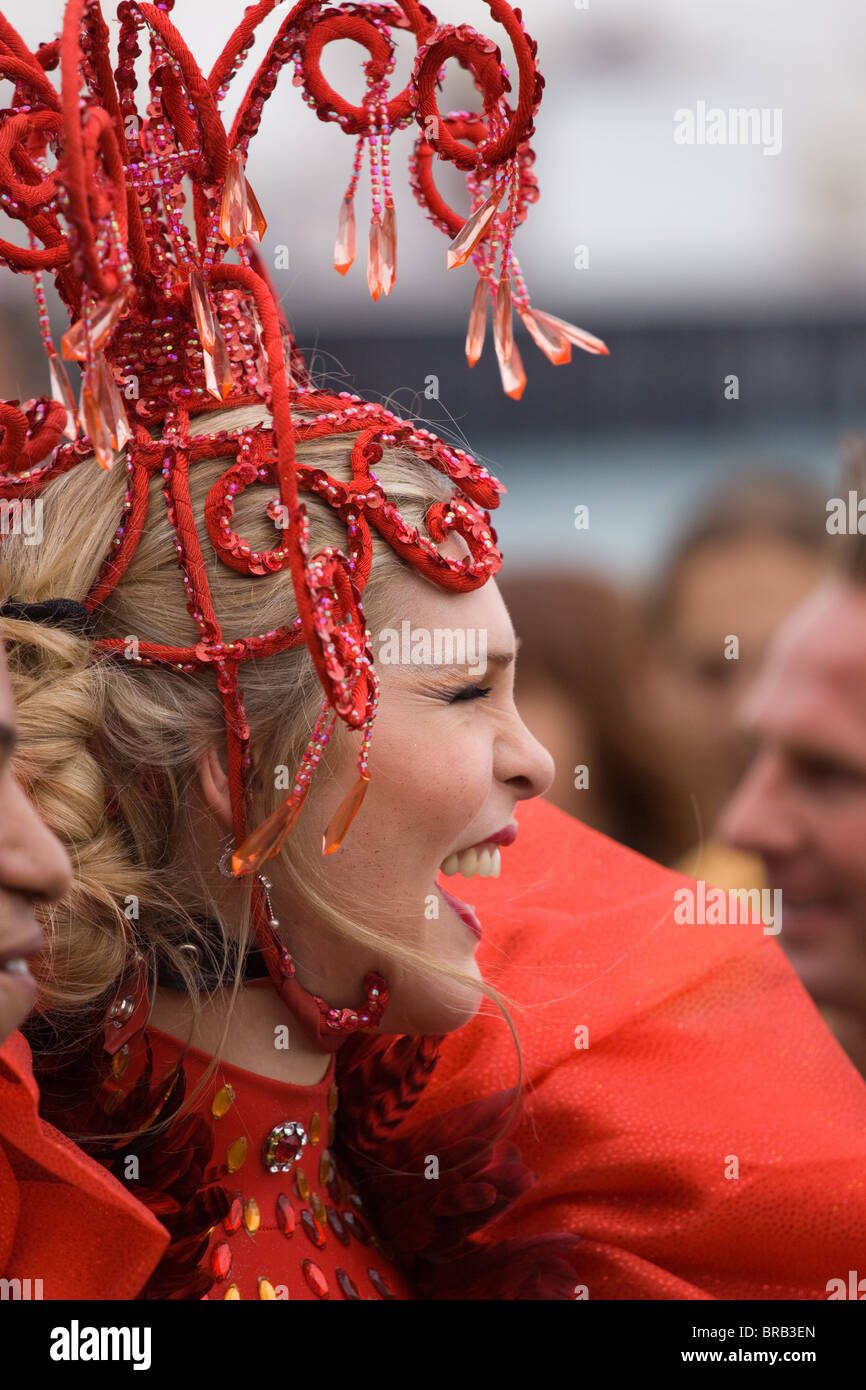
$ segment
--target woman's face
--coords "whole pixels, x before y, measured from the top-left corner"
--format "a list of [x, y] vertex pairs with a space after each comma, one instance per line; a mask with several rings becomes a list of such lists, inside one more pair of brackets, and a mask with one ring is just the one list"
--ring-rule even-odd
[[[322, 765], [292, 836], [302, 864], [318, 859], [325, 881], [353, 905], [356, 922], [376, 932], [382, 928], [478, 980], [475, 955], [480, 939], [439, 890], [440, 865], [515, 823], [516, 802], [545, 793], [555, 772], [551, 756], [524, 725], [514, 703], [515, 634], [502, 597], [493, 580], [473, 592], [457, 594], [439, 589], [413, 571], [402, 589], [406, 602], [388, 630], [371, 629], [374, 664], [380, 681], [380, 700], [370, 750], [370, 781], [364, 802], [338, 852], [322, 856], [322, 831], [356, 779], [360, 736], [339, 723], [330, 745], [332, 774]], [[359, 946], [339, 938], [298, 903], [274, 899], [274, 906], [303, 984], [336, 1007], [355, 1007], [362, 1002], [365, 972], [375, 969], [389, 982], [390, 1001], [382, 1026], [386, 1033], [440, 1034], [458, 1027], [476, 1012], [482, 998], [477, 988], [445, 980], [390, 958], [384, 945]], [[473, 882], [453, 867], [443, 883], [455, 897], [473, 903]], [[439, 550], [460, 557], [462, 542], [452, 538]], [[509, 850], [501, 847], [501, 873], [507, 877]], [[454, 648], [449, 653], [446, 633], [453, 634]], [[421, 649], [426, 632], [431, 652]]]
[[23, 1022], [34, 1003], [36, 985], [26, 968], [26, 958], [39, 953], [44, 945], [43, 934], [34, 914], [35, 903], [60, 899], [72, 884], [72, 868], [64, 848], [42, 822], [13, 775], [10, 764], [15, 737], [15, 713], [3, 644], [0, 640], [0, 1043]]

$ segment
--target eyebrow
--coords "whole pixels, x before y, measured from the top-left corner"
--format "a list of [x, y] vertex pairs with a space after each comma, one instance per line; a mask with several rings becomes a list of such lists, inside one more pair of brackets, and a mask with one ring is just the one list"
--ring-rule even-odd
[[[503, 669], [514, 662], [522, 644], [522, 639], [517, 635], [513, 651], [498, 651], [485, 653], [487, 665], [494, 665]], [[474, 663], [467, 662], [461, 663], [428, 663], [412, 662], [413, 669], [420, 670], [445, 673], [465, 670]]]

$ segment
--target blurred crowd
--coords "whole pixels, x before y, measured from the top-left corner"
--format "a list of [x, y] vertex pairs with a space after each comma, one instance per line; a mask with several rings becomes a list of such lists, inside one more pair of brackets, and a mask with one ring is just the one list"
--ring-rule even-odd
[[[781, 889], [782, 927], [777, 939], [852, 1061], [866, 1074], [866, 538], [850, 518], [844, 535], [829, 527], [827, 491], [791, 479], [790, 473], [746, 470], [706, 497], [650, 581], [640, 591], [628, 590], [593, 573], [504, 571], [499, 584], [522, 642], [516, 681], [516, 697], [526, 722], [554, 755], [558, 774], [548, 797], [570, 814], [647, 856], [723, 890]], [[866, 497], [866, 443], [855, 436], [846, 441], [846, 475], [839, 483], [839, 495]]]

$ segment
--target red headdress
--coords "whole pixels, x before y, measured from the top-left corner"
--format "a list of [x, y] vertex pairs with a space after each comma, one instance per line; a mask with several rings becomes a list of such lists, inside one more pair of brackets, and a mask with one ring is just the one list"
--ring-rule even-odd
[[[202, 73], [170, 18], [173, 1], [118, 3], [118, 62], [112, 68], [108, 29], [97, 0], [67, 0], [62, 36], [32, 53], [0, 14], [0, 75], [14, 82], [13, 104], [0, 114], [0, 204], [27, 229], [27, 247], [0, 240], [0, 262], [33, 277], [51, 384], [50, 397], [0, 404], [0, 498], [33, 497], [48, 480], [92, 457], [105, 469], [123, 449], [129, 482], [116, 534], [85, 607], [95, 611], [122, 577], [144, 527], [150, 478], [159, 471], [188, 602], [201, 639], [187, 648], [140, 642], [138, 659], [191, 671], [213, 668], [224, 705], [235, 840], [234, 871], [248, 873], [278, 851], [298, 817], [318, 761], [338, 718], [361, 734], [357, 783], [324, 832], [323, 853], [337, 850], [363, 799], [378, 687], [360, 600], [371, 566], [371, 526], [406, 560], [441, 586], [463, 592], [483, 585], [502, 563], [489, 515], [504, 487], [465, 452], [349, 393], [314, 390], [253, 242], [261, 241], [266, 221], [244, 173], [248, 148], [283, 67], [290, 62], [308, 105], [356, 139], [354, 170], [339, 212], [334, 266], [345, 275], [355, 256], [354, 196], [365, 146], [369, 151], [373, 206], [366, 277], [374, 300], [395, 281], [396, 231], [388, 161], [390, 131], [416, 121], [421, 130], [410, 166], [414, 196], [450, 238], [449, 266], [472, 260], [479, 274], [465, 347], [470, 366], [481, 356], [489, 298], [504, 390], [517, 399], [526, 382], [513, 334], [513, 308], [552, 363], [567, 361], [573, 344], [598, 354], [608, 351], [598, 339], [531, 306], [512, 248], [513, 233], [538, 195], [529, 140], [544, 84], [520, 13], [502, 0], [486, 0], [514, 47], [518, 73], [516, 101], [497, 45], [467, 25], [441, 26], [419, 1], [334, 5], [298, 0], [280, 25], [227, 132], [219, 108], [274, 0], [250, 5], [208, 77]], [[307, 643], [324, 691], [321, 712], [285, 806], [248, 835], [249, 732], [238, 678], [243, 663]], [[241, 640], [224, 641], [202, 562], [207, 545], [232, 569], [255, 576], [289, 568], [300, 614], [294, 624]], [[256, 885], [254, 915], [268, 969], [288, 1004], [332, 1046], [354, 1028], [376, 1026], [382, 996], [371, 995], [367, 1011], [331, 1009], [302, 992]], [[382, 490], [374, 470], [384, 447], [406, 446], [455, 481], [454, 496], [426, 513], [427, 536], [408, 525]], [[284, 526], [271, 550], [255, 551], [232, 527], [233, 498], [256, 481], [276, 485], [268, 515]], [[320, 70], [323, 48], [344, 37], [367, 49], [365, 99], [354, 107], [330, 87]], [[356, 433], [349, 485], [295, 462], [296, 441]], [[316, 492], [346, 523], [347, 546], [310, 555], [303, 491]], [[435, 90], [445, 64], [452, 57], [473, 74], [482, 110], [440, 115]], [[83, 366], [79, 405], [52, 342], [41, 281], [49, 270], [73, 323], [62, 342], [62, 356]], [[206, 537], [197, 533], [190, 504], [188, 471], [202, 459], [226, 456], [233, 460], [206, 499]], [[273, 423], [213, 434], [193, 425], [218, 406], [266, 404]], [[447, 206], [433, 183], [434, 153], [465, 171], [473, 209], [468, 221]], [[412, 75], [404, 91], [389, 96], [396, 30], [412, 32], [418, 47]], [[147, 110], [138, 110], [136, 60], [145, 42], [150, 50]], [[457, 562], [435, 548], [452, 529], [464, 536], [471, 557]], [[124, 639], [96, 642], [102, 653], [124, 652]], [[195, 236], [182, 216], [191, 190]], [[46, 75], [59, 67], [60, 93]], [[315, 419], [292, 419], [292, 406]]]

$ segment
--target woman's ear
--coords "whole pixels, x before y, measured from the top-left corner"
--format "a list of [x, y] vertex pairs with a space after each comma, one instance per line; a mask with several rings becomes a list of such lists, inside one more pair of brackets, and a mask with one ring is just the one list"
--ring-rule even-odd
[[196, 762], [200, 787], [206, 803], [216, 816], [220, 823], [229, 831], [232, 827], [232, 811], [228, 776], [221, 763], [216, 746], [210, 746], [206, 752], [200, 755]]

